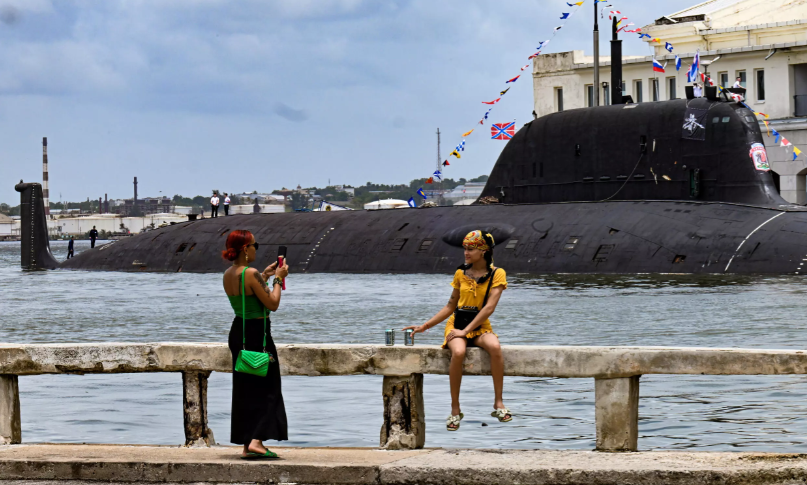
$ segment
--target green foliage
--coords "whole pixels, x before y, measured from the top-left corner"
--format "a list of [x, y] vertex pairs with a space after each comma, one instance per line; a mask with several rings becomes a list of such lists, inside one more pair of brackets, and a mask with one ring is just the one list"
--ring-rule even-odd
[[12, 207], [5, 203], [0, 203], [0, 213], [10, 216], [15, 216], [20, 215], [20, 205]]
[[487, 182], [487, 181], [489, 178], [489, 176], [487, 175], [481, 175], [481, 176], [471, 179], [470, 182]]
[[345, 201], [349, 200], [349, 195], [347, 192], [341, 191], [332, 186], [328, 186], [322, 189], [315, 189], [315, 194], [323, 197], [324, 199], [332, 201]]

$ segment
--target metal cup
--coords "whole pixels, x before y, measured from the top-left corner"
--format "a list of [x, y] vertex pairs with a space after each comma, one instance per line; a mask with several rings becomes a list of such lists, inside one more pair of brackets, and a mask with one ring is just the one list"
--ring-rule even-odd
[[406, 329], [404, 333], [404, 344], [407, 346], [413, 346], [414, 344], [414, 333], [412, 329]]
[[386, 346], [394, 346], [395, 340], [395, 330], [393, 329], [387, 329], [385, 332], [385, 340]]

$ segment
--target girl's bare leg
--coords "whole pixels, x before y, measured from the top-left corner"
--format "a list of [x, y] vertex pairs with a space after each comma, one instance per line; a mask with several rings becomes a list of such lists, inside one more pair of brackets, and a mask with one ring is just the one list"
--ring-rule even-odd
[[464, 338], [455, 338], [448, 342], [448, 347], [451, 351], [451, 356], [449, 373], [451, 400], [451, 415], [455, 416], [461, 413], [459, 400], [463, 369], [463, 365], [466, 351], [466, 342]]
[[493, 381], [494, 393], [495, 397], [494, 402], [494, 409], [501, 409], [505, 408], [503, 401], [503, 385], [504, 363], [500, 343], [496, 335], [491, 333], [487, 333], [479, 336], [474, 339], [474, 344], [483, 349], [490, 355], [491, 371]]

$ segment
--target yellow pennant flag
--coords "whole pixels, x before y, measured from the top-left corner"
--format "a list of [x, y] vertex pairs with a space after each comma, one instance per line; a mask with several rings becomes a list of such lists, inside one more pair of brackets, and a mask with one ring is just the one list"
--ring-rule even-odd
[[575, 2], [575, 5], [580, 6], [585, 2], [583, 1], [579, 2]]
[[765, 124], [769, 138], [771, 135], [771, 133], [770, 128], [768, 122], [768, 121], [763, 120], [764, 125]]
[[794, 146], [794, 154], [797, 156], [801, 154], [802, 152], [798, 148]]
[[456, 156], [459, 160], [461, 157], [461, 156], [459, 152], [455, 149], [455, 150], [451, 152], [450, 156]]
[[471, 130], [463, 134], [462, 137], [464, 138], [470, 135], [474, 130], [474, 129]]

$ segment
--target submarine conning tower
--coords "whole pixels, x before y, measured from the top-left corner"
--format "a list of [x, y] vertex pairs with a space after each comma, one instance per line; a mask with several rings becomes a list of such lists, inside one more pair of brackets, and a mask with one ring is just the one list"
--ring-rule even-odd
[[708, 202], [725, 202], [765, 206], [791, 205], [780, 197], [769, 167], [759, 125], [753, 112], [737, 103], [713, 98], [688, 99], [576, 109], [550, 114], [529, 122], [507, 143], [491, 173], [481, 197], [492, 196], [507, 204], [648, 200], [686, 200]]
[[28, 270], [53, 269], [58, 268], [59, 262], [52, 255], [49, 244], [47, 222], [45, 215], [45, 209], [43, 197], [42, 185], [38, 183], [25, 183], [21, 180], [19, 184], [15, 185], [15, 190], [20, 192], [21, 229], [21, 268]]

